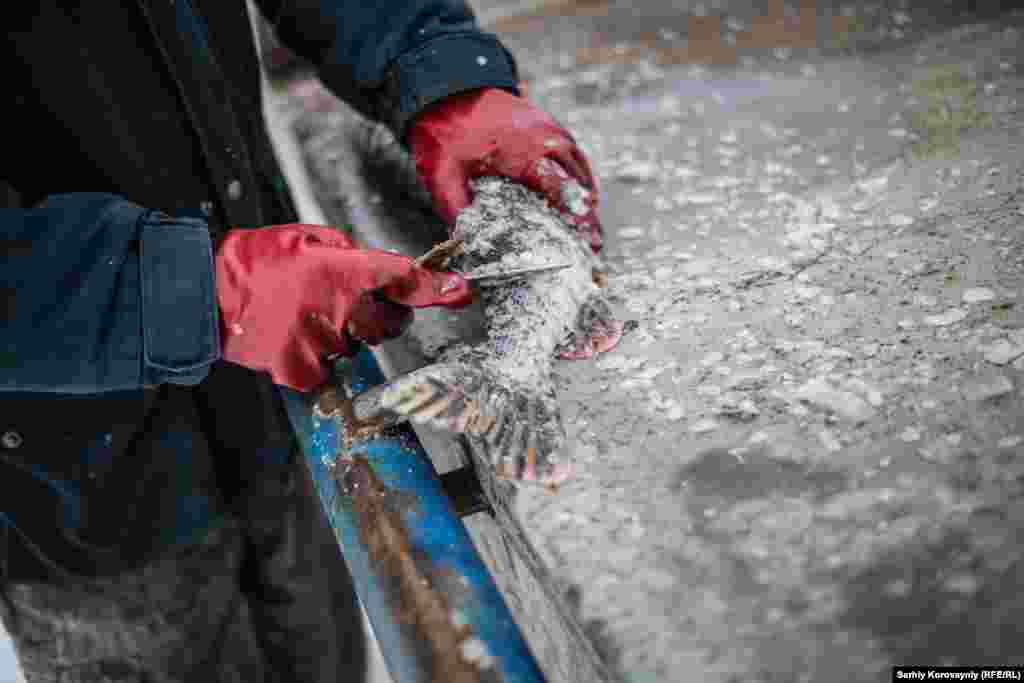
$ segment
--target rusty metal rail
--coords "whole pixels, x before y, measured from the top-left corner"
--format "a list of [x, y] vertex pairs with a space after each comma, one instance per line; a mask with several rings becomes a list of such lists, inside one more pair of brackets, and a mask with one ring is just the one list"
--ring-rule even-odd
[[286, 406], [299, 437], [322, 503], [336, 535], [395, 683], [540, 683], [545, 680], [520, 631], [424, 449], [408, 424], [378, 429], [360, 429], [338, 408], [347, 392], [358, 393], [385, 381], [374, 355], [364, 348], [351, 360], [341, 360], [337, 368], [341, 383], [319, 399], [283, 389]]

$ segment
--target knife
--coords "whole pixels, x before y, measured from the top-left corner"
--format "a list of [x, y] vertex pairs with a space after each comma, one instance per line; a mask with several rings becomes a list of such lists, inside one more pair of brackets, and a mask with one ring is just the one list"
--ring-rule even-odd
[[489, 272], [474, 271], [459, 274], [467, 281], [479, 287], [486, 287], [499, 285], [514, 280], [537, 275], [557, 272], [571, 267], [573, 263], [560, 263], [554, 264], [534, 265], [496, 271], [488, 268]]
[[452, 258], [462, 253], [463, 243], [462, 239], [450, 239], [434, 246], [427, 252], [415, 260], [417, 264], [430, 270], [445, 272], [454, 272], [478, 287], [488, 287], [502, 284], [509, 281], [531, 276], [559, 271], [571, 267], [572, 263], [533, 265], [503, 270], [489, 265], [474, 271], [467, 272], [451, 271], [447, 267]]

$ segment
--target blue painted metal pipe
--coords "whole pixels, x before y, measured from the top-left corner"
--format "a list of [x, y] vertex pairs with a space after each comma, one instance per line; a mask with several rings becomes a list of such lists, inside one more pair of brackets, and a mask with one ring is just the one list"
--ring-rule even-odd
[[[291, 421], [297, 431], [324, 508], [352, 574], [359, 595], [395, 683], [452, 683], [473, 682], [540, 683], [545, 680], [497, 587], [450, 502], [429, 459], [411, 428], [406, 423], [362, 437], [342, 412], [326, 418], [313, 408], [316, 397], [282, 389]], [[350, 361], [342, 361], [351, 391], [357, 394], [386, 381], [375, 358], [365, 347]]]

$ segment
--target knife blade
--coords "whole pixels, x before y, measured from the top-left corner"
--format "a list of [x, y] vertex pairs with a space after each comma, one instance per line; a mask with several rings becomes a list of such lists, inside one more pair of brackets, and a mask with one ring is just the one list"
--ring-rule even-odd
[[531, 276], [556, 272], [572, 267], [573, 263], [559, 263], [557, 264], [550, 264], [526, 266], [504, 270], [494, 270], [488, 269], [489, 272], [472, 271], [458, 274], [468, 281], [479, 287], [493, 286], [503, 284], [509, 281]]

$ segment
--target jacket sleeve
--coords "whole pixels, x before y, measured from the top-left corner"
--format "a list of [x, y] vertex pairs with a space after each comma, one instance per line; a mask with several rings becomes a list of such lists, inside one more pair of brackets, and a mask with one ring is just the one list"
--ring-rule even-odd
[[204, 221], [190, 218], [171, 218], [109, 194], [79, 193], [52, 196], [33, 209], [0, 209], [0, 390], [76, 393], [94, 393], [154, 386], [165, 383], [194, 385], [206, 377], [210, 365], [219, 358], [219, 328], [211, 241]]
[[370, 3], [360, 0], [256, 0], [262, 13], [270, 21], [283, 43], [316, 66], [323, 84], [364, 114], [388, 124], [402, 141], [409, 123], [416, 114], [447, 95], [482, 87], [499, 87], [518, 93], [518, 76], [514, 58], [494, 35], [481, 30], [468, 4], [462, 0], [398, 0]]

